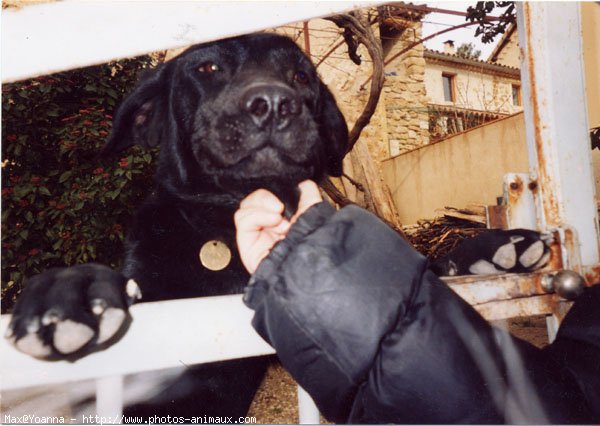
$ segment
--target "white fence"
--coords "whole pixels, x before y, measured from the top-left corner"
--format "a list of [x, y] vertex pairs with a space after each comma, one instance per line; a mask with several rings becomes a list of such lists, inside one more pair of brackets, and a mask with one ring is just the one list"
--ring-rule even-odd
[[[62, 361], [54, 362], [41, 361], [24, 355], [11, 346], [5, 339], [0, 340], [2, 391], [30, 386], [52, 384], [101, 377], [107, 377], [222, 360], [270, 354], [274, 353], [273, 349], [257, 335], [251, 326], [252, 311], [244, 306], [240, 295], [136, 304], [130, 310], [133, 320], [129, 329], [122, 339], [109, 349], [91, 354], [75, 362]], [[1, 332], [5, 333], [10, 316], [2, 315]]]
[[[2, 391], [41, 385], [57, 384], [99, 378], [97, 397], [97, 416], [116, 418], [121, 414], [122, 376], [127, 374], [254, 356], [273, 354], [273, 349], [251, 328], [252, 311], [245, 307], [239, 295], [137, 304], [131, 307], [130, 311], [133, 318], [130, 328], [123, 338], [109, 349], [91, 354], [75, 362], [63, 361], [49, 362], [35, 359], [19, 352], [4, 339], [0, 339], [0, 371]], [[10, 315], [3, 315], [0, 324], [0, 331], [4, 336], [10, 319]]]
[[218, 1], [152, 0], [140, 1], [120, 0], [84, 1], [64, 0], [66, 1], [29, 6], [17, 10], [9, 9], [2, 11], [2, 82], [8, 82], [68, 69], [107, 62], [116, 59], [233, 36], [336, 13], [375, 3], [366, 1], [313, 1], [309, 2], [281, 1], [258, 2], [254, 1]]

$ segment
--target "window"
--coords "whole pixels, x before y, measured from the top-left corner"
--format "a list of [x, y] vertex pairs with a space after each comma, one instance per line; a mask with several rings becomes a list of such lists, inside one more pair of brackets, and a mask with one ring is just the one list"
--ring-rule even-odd
[[514, 106], [521, 106], [521, 95], [520, 86], [518, 85], [514, 85], [513, 83], [512, 88], [512, 102]]
[[442, 78], [444, 97], [444, 101], [449, 102], [454, 102], [455, 98], [454, 93], [454, 79], [455, 75], [451, 74], [443, 73]]

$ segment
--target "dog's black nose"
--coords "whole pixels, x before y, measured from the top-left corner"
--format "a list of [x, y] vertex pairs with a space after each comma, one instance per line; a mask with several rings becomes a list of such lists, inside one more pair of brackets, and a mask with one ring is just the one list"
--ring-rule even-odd
[[261, 129], [271, 125], [278, 130], [282, 130], [286, 128], [295, 116], [297, 116], [301, 113], [302, 105], [300, 100], [293, 90], [285, 86], [277, 84], [265, 84], [253, 85], [242, 95], [241, 104], [242, 109], [250, 115], [254, 123]]

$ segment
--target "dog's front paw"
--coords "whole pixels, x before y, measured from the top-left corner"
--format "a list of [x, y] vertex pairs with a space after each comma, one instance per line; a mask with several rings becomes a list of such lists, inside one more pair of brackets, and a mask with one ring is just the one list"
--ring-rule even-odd
[[133, 280], [128, 280], [121, 274], [105, 266], [97, 264], [85, 264], [67, 268], [57, 268], [46, 271], [29, 279], [27, 286], [16, 303], [10, 324], [5, 337], [20, 351], [37, 358], [58, 358], [79, 357], [101, 346], [109, 344], [130, 321], [128, 306], [141, 296], [140, 290]]
[[525, 229], [514, 229], [512, 230], [489, 230], [473, 238], [464, 241], [455, 249], [447, 255], [431, 262], [430, 269], [440, 276], [447, 276], [473, 274], [494, 274], [512, 272], [530, 272], [541, 268], [547, 264], [550, 258], [550, 245], [552, 241], [552, 236]]

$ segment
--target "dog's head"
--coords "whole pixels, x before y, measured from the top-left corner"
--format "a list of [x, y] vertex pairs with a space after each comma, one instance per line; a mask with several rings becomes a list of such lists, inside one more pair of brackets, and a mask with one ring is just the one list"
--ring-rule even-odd
[[158, 176], [163, 185], [176, 193], [191, 194], [214, 190], [241, 195], [258, 187], [276, 189], [293, 186], [305, 179], [321, 180], [325, 175], [339, 176], [342, 171], [342, 160], [347, 148], [348, 131], [345, 121], [328, 89], [320, 80], [313, 65], [293, 41], [285, 37], [266, 33], [248, 35], [195, 46], [151, 72], [126, 99], [115, 116], [112, 135], [105, 150], [116, 151], [136, 143], [146, 146], [161, 145]]

